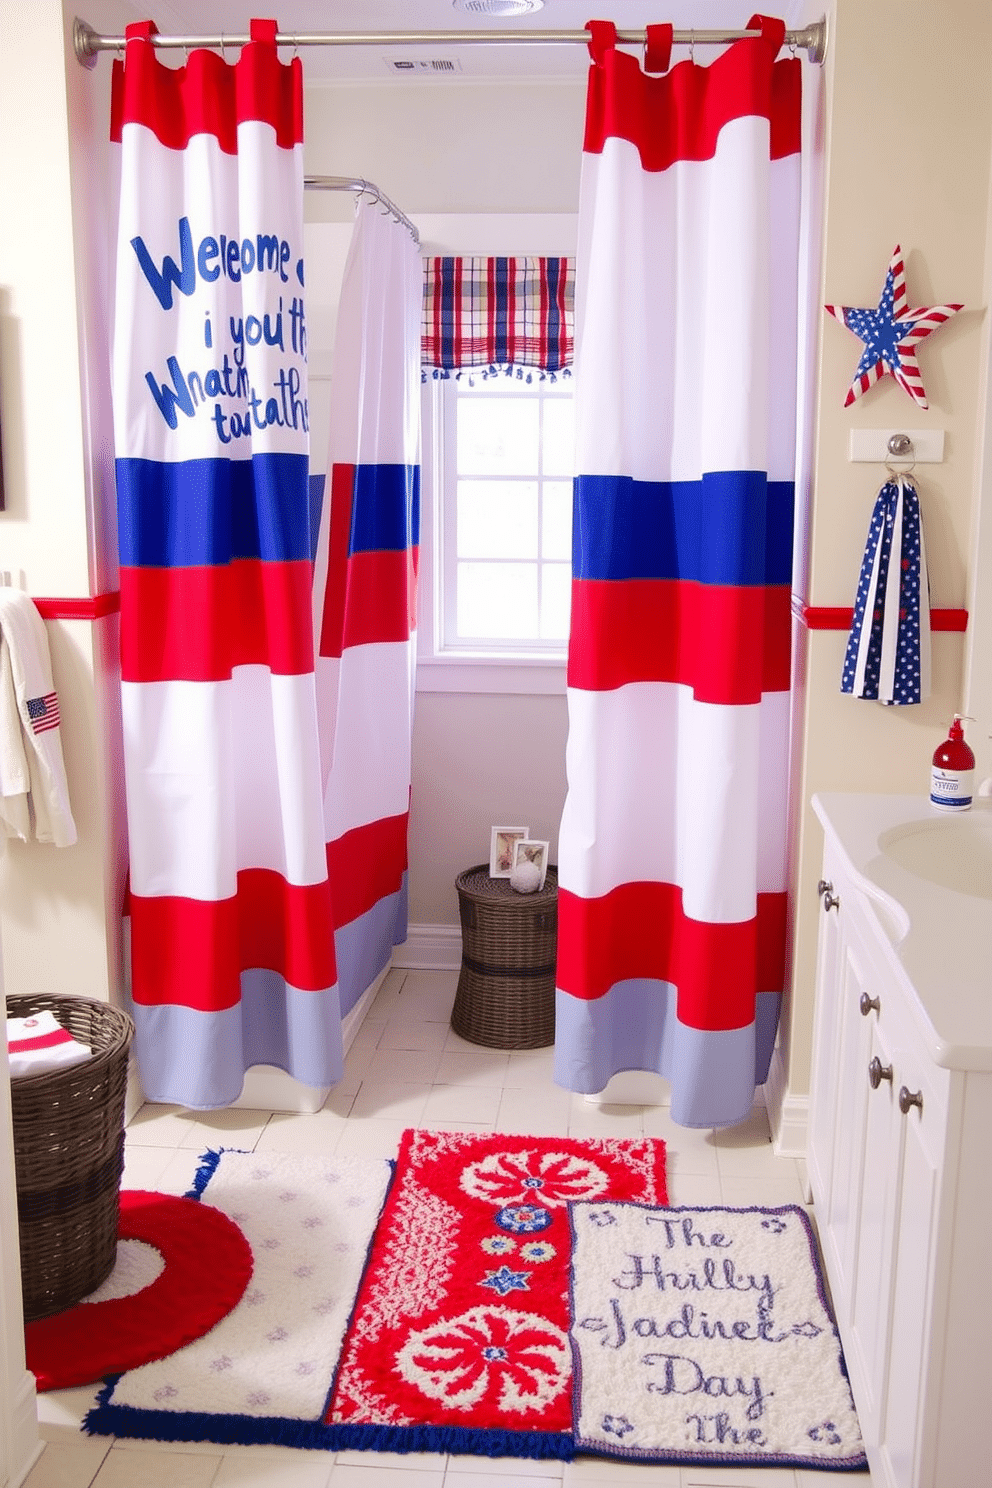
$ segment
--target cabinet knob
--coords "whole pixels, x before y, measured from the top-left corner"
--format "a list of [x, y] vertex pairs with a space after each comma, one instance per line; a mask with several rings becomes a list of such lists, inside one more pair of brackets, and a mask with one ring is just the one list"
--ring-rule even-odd
[[898, 1100], [900, 1112], [906, 1116], [912, 1107], [917, 1107], [922, 1115], [923, 1105], [922, 1091], [912, 1092], [905, 1085], [900, 1088]]
[[833, 894], [833, 885], [831, 881], [820, 879], [817, 886], [817, 891], [823, 902], [825, 912], [833, 908], [839, 908], [840, 901], [838, 897]]
[[870, 997], [867, 992], [862, 992], [859, 1001], [859, 1006], [861, 1015], [867, 1017], [873, 1010], [876, 1014], [880, 1012], [880, 1002], [878, 997]]
[[869, 1080], [872, 1088], [877, 1089], [883, 1080], [891, 1082], [893, 1077], [893, 1069], [891, 1065], [883, 1066], [879, 1058], [875, 1055], [869, 1063]]

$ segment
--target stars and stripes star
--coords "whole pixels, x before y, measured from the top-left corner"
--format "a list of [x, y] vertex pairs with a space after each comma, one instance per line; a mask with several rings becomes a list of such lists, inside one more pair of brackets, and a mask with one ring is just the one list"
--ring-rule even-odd
[[944, 324], [964, 306], [958, 303], [909, 309], [908, 305], [902, 249], [897, 243], [890, 260], [881, 296], [876, 309], [857, 308], [828, 304], [824, 308], [864, 342], [864, 349], [845, 399], [845, 407], [849, 406], [884, 375], [891, 374], [908, 395], [923, 409], [929, 408], [916, 354], [919, 343]]

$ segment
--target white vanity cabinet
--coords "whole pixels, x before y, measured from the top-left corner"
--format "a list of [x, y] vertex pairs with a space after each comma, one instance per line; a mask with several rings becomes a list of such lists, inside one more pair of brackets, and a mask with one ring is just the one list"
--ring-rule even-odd
[[[825, 831], [807, 1166], [824, 1260], [875, 1488], [959, 1488], [992, 1481], [992, 1373], [988, 1365], [992, 1318], [992, 1038], [985, 1049], [951, 1040], [931, 1014], [934, 1002], [955, 997], [953, 976], [960, 954], [930, 955], [939, 985], [941, 961], [947, 959], [947, 986], [926, 986], [924, 1000], [908, 976], [904, 947], [922, 932], [921, 918], [933, 913], [932, 934], [939, 936], [943, 889], [937, 884], [918, 891], [878, 849], [878, 836], [898, 824], [897, 801], [921, 808], [914, 798], [825, 796], [813, 800]], [[873, 800], [886, 803], [875, 838], [863, 815]], [[983, 967], [992, 964], [991, 938], [971, 948]], [[989, 928], [979, 899], [978, 934]], [[992, 968], [983, 974], [992, 1004]]]

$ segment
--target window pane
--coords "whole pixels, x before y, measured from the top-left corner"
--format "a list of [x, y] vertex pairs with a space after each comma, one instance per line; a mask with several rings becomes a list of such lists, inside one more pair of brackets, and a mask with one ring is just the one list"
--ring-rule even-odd
[[457, 434], [457, 466], [460, 475], [529, 475], [537, 473], [539, 441], [539, 407], [535, 399], [515, 400], [489, 396], [470, 400], [460, 399], [458, 405]]
[[457, 496], [457, 557], [463, 558], [537, 558], [537, 528], [538, 490], [536, 482], [460, 481]]
[[543, 508], [542, 515], [542, 552], [544, 558], [571, 561], [572, 494], [573, 490], [571, 481], [544, 481], [542, 485]]
[[543, 404], [543, 471], [544, 475], [572, 477], [574, 471], [574, 403], [571, 397], [548, 397]]
[[457, 630], [461, 638], [494, 638], [517, 639], [532, 637], [537, 633], [537, 564], [468, 563], [459, 562], [457, 568]]
[[571, 581], [570, 564], [541, 564], [542, 582], [541, 626], [540, 631], [541, 639], [563, 641], [567, 640], [569, 632]]

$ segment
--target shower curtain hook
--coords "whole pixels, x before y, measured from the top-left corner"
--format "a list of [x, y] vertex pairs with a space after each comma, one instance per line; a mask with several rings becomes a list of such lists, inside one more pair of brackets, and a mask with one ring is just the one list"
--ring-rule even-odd
[[689, 54], [690, 63], [694, 63], [694, 57], [695, 35], [694, 28], [690, 29]]
[[222, 57], [222, 61], [226, 64], [225, 36], [223, 32], [220, 33], [220, 48]]

